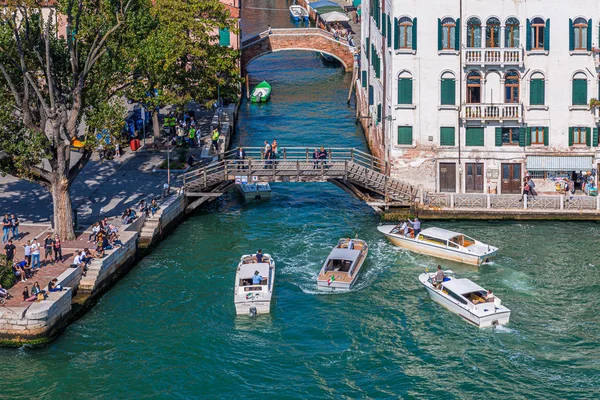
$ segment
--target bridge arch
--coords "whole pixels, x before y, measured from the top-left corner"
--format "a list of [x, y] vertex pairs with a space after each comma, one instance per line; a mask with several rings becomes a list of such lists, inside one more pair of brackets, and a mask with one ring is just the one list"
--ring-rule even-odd
[[319, 52], [329, 55], [339, 60], [344, 67], [345, 71], [351, 71], [354, 66], [354, 47], [350, 46], [347, 41], [342, 39], [336, 40], [330, 32], [317, 28], [301, 28], [297, 29], [273, 29], [271, 33], [265, 32], [243, 41], [241, 49], [242, 53], [241, 60], [241, 66], [244, 74], [248, 65], [256, 59], [267, 54], [283, 51], [293, 50]]

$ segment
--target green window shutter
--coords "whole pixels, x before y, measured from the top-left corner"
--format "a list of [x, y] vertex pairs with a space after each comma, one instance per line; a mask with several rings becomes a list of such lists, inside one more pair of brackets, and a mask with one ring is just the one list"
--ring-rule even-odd
[[587, 105], [587, 80], [583, 79], [573, 79], [572, 96], [572, 105]]
[[412, 33], [412, 50], [417, 50], [417, 20], [416, 16], [413, 20]]
[[592, 141], [592, 145], [593, 147], [597, 147], [598, 145], [598, 129], [599, 128], [595, 127], [593, 129]]
[[400, 35], [400, 31], [399, 22], [398, 18], [394, 18], [394, 49], [399, 49]]
[[443, 146], [455, 146], [455, 128], [453, 127], [441, 127], [440, 130], [440, 145]]
[[369, 85], [368, 100], [368, 104], [370, 105], [374, 105], [374, 89], [373, 85]]
[[586, 146], [591, 146], [591, 128], [587, 127], [585, 128], [586, 132]]
[[230, 46], [230, 33], [229, 28], [224, 28], [219, 30], [219, 45], [222, 46]]
[[547, 19], [546, 21], [546, 25], [544, 35], [544, 49], [545, 51], [549, 51], [550, 49], [550, 19]]
[[549, 144], [549, 129], [548, 127], [544, 127], [544, 146], [548, 146]]
[[458, 18], [456, 19], [455, 42], [455, 50], [459, 50], [460, 46], [461, 33], [460, 18]]
[[544, 79], [532, 79], [530, 83], [530, 105], [545, 105], [545, 83]]
[[574, 127], [570, 127], [569, 130], [568, 144], [569, 146], [573, 146]]
[[587, 51], [591, 51], [592, 49], [592, 34], [593, 28], [592, 19], [589, 19], [588, 21], [587, 36]]
[[388, 14], [387, 17], [388, 32], [387, 39], [387, 46], [390, 47], [392, 46], [392, 42], [393, 28], [391, 22], [391, 18]]
[[571, 19], [569, 19], [569, 50], [572, 51], [574, 50], [574, 35], [573, 20]]
[[503, 146], [502, 145], [502, 130], [500, 127], [496, 127], [495, 130], [495, 145], [499, 147]]
[[442, 50], [443, 48], [443, 39], [442, 22], [440, 18], [438, 18], [438, 50]]
[[455, 79], [449, 79], [445, 78], [447, 79], [442, 79], [441, 84], [441, 105], [455, 105]]
[[385, 37], [386, 37], [387, 29], [386, 18], [386, 14], [382, 12], [382, 17], [381, 15], [382, 21], [382, 36]]
[[466, 136], [465, 138], [466, 142], [466, 146], [484, 146], [484, 127], [466, 127]]
[[529, 129], [531, 128], [527, 128], [525, 129], [520, 129], [519, 132], [519, 145], [520, 147], [524, 147], [526, 146], [527, 138], [527, 129]]
[[531, 23], [530, 19], [527, 19], [526, 22], [526, 50], [529, 51], [531, 50], [532, 46], [532, 34]]
[[362, 87], [365, 88], [367, 87], [367, 71], [362, 71], [362, 80], [361, 78], [362, 83]]
[[412, 145], [412, 127], [408, 126], [399, 126], [398, 129], [398, 143], [396, 144], [403, 145]]
[[370, 38], [368, 37], [366, 38], [365, 47], [365, 55], [367, 60], [369, 60], [370, 56], [369, 58], [370, 41]]
[[531, 127], [526, 127], [525, 132], [525, 145], [527, 146], [531, 146]]
[[412, 95], [412, 78], [398, 78], [398, 104], [413, 104]]

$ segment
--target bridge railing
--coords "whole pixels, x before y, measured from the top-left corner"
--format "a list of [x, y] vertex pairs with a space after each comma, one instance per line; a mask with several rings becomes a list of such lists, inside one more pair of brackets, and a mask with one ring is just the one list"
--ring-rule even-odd
[[327, 31], [320, 28], [279, 28], [277, 29], [272, 29], [270, 35], [268, 31], [262, 32], [256, 35], [242, 41], [241, 46], [242, 49], [248, 46], [264, 39], [270, 36], [283, 35], [287, 35], [291, 36], [298, 35], [319, 35], [338, 42], [345, 45], [349, 46], [349, 41], [345, 39], [341, 38], [335, 39], [332, 33]]

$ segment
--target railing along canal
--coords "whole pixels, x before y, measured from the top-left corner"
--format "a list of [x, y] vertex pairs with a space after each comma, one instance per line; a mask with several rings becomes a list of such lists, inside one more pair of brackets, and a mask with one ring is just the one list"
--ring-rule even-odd
[[524, 196], [516, 194], [468, 194], [446, 193], [424, 193], [423, 198], [423, 205], [430, 208], [435, 208], [443, 210], [522, 210], [549, 211], [593, 211], [600, 210], [600, 197], [580, 196], [574, 196], [571, 198], [567, 195], [554, 195]]

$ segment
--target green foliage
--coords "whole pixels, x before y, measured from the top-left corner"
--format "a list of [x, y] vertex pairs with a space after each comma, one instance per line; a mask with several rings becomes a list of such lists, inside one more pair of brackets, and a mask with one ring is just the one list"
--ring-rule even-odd
[[16, 282], [16, 278], [12, 270], [12, 267], [4, 255], [0, 255], [0, 283], [4, 289], [8, 289], [12, 287]]

